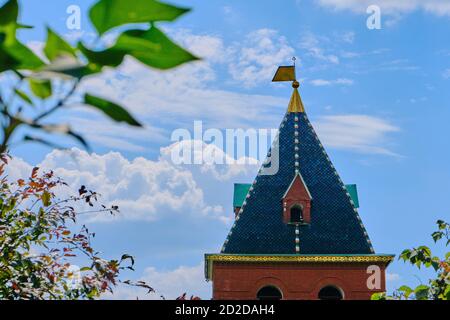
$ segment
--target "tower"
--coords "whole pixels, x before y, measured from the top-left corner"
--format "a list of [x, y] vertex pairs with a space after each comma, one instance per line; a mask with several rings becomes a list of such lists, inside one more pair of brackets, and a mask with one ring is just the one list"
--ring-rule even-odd
[[308, 118], [298, 91], [299, 84], [295, 77], [295, 66], [279, 67], [273, 81], [292, 81], [293, 91], [286, 114], [280, 125], [278, 133], [265, 161], [252, 184], [236, 184], [234, 201], [235, 221], [219, 254], [205, 254], [205, 275], [213, 284], [213, 299], [369, 299], [373, 293], [385, 291], [385, 269], [393, 259], [393, 255], [375, 254], [367, 233], [358, 212], [358, 204], [356, 186], [343, 183], [314, 130]]

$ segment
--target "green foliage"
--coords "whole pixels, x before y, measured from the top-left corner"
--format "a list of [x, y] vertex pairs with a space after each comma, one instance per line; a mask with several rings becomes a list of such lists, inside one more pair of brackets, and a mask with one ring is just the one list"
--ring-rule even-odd
[[45, 52], [47, 58], [51, 61], [53, 61], [60, 57], [65, 55], [69, 55], [73, 57], [76, 57], [75, 49], [71, 46], [63, 39], [53, 31], [49, 28], [47, 28], [47, 39], [46, 44], [44, 50], [44, 54]]
[[[39, 168], [34, 168], [28, 178], [10, 182], [5, 174], [9, 157], [2, 155], [0, 159], [0, 299], [96, 299], [106, 292], [112, 292], [115, 286], [120, 283], [142, 287], [150, 292], [154, 290], [144, 282], [133, 283], [128, 280], [120, 280], [120, 273], [127, 268], [133, 270], [134, 260], [132, 256], [125, 254], [119, 259], [109, 260], [101, 257], [100, 253], [93, 248], [92, 240], [95, 235], [84, 225], [79, 232], [74, 232], [69, 226], [71, 222], [75, 222], [81, 212], [74, 209], [84, 204], [90, 207], [90, 212], [105, 212], [113, 214], [119, 210], [117, 206], [106, 207], [96, 205], [98, 194], [82, 186], [76, 195], [61, 199], [54, 192], [59, 188], [67, 188], [66, 184], [58, 178], [52, 172], [40, 173]], [[83, 264], [77, 273], [74, 263]]]
[[20, 42], [16, 37], [16, 30], [22, 28], [29, 28], [22, 25], [17, 22], [19, 11], [17, 0], [10, 0], [4, 4], [4, 6], [0, 8], [0, 55], [3, 59], [0, 60], [0, 68], [1, 72], [13, 69], [22, 69], [35, 70], [40, 67], [42, 67], [44, 63], [27, 47]]
[[177, 7], [172, 5], [166, 4], [153, 0], [133, 0], [133, 5], [130, 5], [130, 0], [100, 0], [91, 9], [89, 13], [89, 17], [100, 35], [104, 33], [112, 28], [123, 25], [133, 23], [144, 23], [160, 21], [173, 21], [181, 15], [189, 11], [189, 9]]
[[[17, 0], [8, 0], [0, 10], [0, 73], [8, 73], [15, 76], [17, 80], [7, 100], [5, 92], [0, 92], [0, 106], [3, 128], [3, 137], [0, 152], [5, 152], [11, 144], [11, 140], [20, 127], [29, 127], [51, 133], [63, 134], [73, 138], [88, 148], [86, 141], [70, 127], [57, 124], [48, 125], [48, 118], [57, 111], [67, 107], [67, 102], [81, 96], [76, 94], [80, 83], [87, 77], [101, 73], [105, 67], [115, 68], [122, 64], [125, 57], [130, 56], [140, 61], [146, 66], [162, 70], [169, 69], [194, 60], [199, 59], [175, 43], [156, 27], [157, 21], [172, 21], [190, 10], [153, 0], [100, 0], [93, 4], [89, 12], [90, 19], [97, 31], [97, 40], [101, 40], [104, 33], [116, 27], [126, 28], [118, 36], [116, 42], [109, 47], [99, 50], [92, 48], [81, 42], [74, 46], [66, 41], [52, 29], [47, 28], [47, 39], [43, 50], [47, 59], [44, 61], [17, 39], [16, 31], [21, 28], [30, 28], [18, 22], [20, 8]], [[85, 99], [80, 102], [101, 112], [112, 120], [126, 123], [133, 126], [141, 126], [139, 122], [123, 107], [113, 102], [85, 93]], [[55, 147], [55, 144], [40, 137], [24, 133], [21, 140], [42, 143]], [[30, 119], [24, 117], [24, 109], [32, 107], [36, 116]], [[142, 29], [126, 29], [127, 25], [139, 23]], [[69, 87], [64, 94], [56, 96], [55, 93]], [[35, 100], [44, 100], [37, 109]]]
[[130, 30], [125, 32], [120, 35], [114, 48], [128, 53], [146, 65], [161, 69], [167, 69], [175, 67], [183, 63], [198, 59], [196, 57], [171, 41], [165, 34], [155, 27], [153, 27], [147, 30]]
[[31, 78], [29, 78], [29, 85], [32, 93], [37, 97], [42, 99], [46, 99], [50, 97], [52, 94], [52, 89], [51, 82], [48, 80], [39, 80]]
[[86, 93], [84, 100], [85, 104], [90, 105], [102, 111], [112, 119], [119, 122], [124, 122], [130, 125], [135, 126], [141, 127], [141, 124], [136, 121], [125, 109], [118, 105], [104, 99], [100, 98], [87, 94]]
[[[119, 273], [125, 269], [133, 269], [134, 258], [126, 254], [116, 260], [105, 260], [91, 246], [92, 233], [84, 226], [77, 234], [68, 228], [68, 222], [75, 221], [79, 213], [74, 209], [80, 201], [94, 207], [98, 194], [81, 187], [77, 195], [64, 199], [58, 199], [54, 192], [55, 188], [65, 187], [64, 182], [54, 176], [52, 172], [41, 174], [36, 167], [29, 178], [11, 182], [6, 179], [4, 172], [8, 158], [3, 155], [11, 145], [14, 135], [23, 134], [14, 140], [39, 143], [55, 148], [60, 146], [38, 135], [33, 135], [23, 128], [47, 134], [61, 134], [72, 138], [88, 149], [88, 142], [67, 124], [51, 123], [51, 115], [68, 107], [68, 102], [84, 97], [81, 102], [117, 122], [121, 122], [140, 127], [140, 123], [123, 106], [88, 93], [77, 94], [78, 87], [85, 78], [100, 74], [105, 67], [118, 67], [127, 56], [137, 59], [146, 66], [162, 70], [172, 68], [197, 59], [194, 55], [177, 45], [155, 26], [155, 22], [173, 20], [190, 10], [152, 0], [98, 0], [90, 9], [89, 16], [97, 32], [97, 43], [101, 42], [104, 33], [116, 27], [125, 28], [112, 46], [99, 50], [91, 48], [82, 42], [72, 45], [51, 29], [47, 27], [47, 37], [43, 52], [46, 58], [42, 59], [20, 41], [17, 37], [17, 30], [31, 28], [18, 22], [20, 7], [17, 0], [8, 0], [0, 9], [0, 74], [8, 74], [17, 81], [14, 85], [2, 87], [0, 93], [0, 105], [2, 132], [0, 151], [0, 299], [93, 299], [112, 289], [119, 282], [154, 290], [144, 282], [119, 281]], [[88, 263], [81, 268], [81, 286], [71, 288], [66, 281], [73, 276], [71, 261], [77, 256], [83, 256]], [[126, 30], [127, 25], [141, 23], [142, 30]], [[103, 206], [97, 212], [104, 211], [114, 213], [118, 207], [107, 208]]]
[[[395, 299], [435, 300], [450, 300], [450, 252], [446, 253], [444, 259], [433, 255], [431, 249], [426, 246], [418, 246], [420, 247], [404, 250], [398, 258], [419, 268], [423, 267], [428, 268], [432, 267], [436, 274], [435, 279], [430, 279], [428, 285], [421, 284], [414, 288], [403, 285], [394, 292], [393, 296], [379, 295], [375, 295], [371, 298], [375, 300]], [[431, 235], [435, 243], [444, 239], [446, 248], [450, 243], [450, 225], [444, 221], [437, 220], [438, 230]]]

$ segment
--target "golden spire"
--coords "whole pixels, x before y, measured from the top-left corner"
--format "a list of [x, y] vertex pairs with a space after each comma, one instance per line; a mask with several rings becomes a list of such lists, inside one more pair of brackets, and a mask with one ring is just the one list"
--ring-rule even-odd
[[288, 112], [291, 113], [301, 112], [305, 112], [305, 110], [300, 96], [298, 91], [299, 83], [298, 81], [294, 80], [292, 86], [294, 88], [288, 107]]
[[274, 82], [289, 81], [293, 81], [292, 86], [294, 90], [291, 97], [288, 108], [288, 112], [305, 112], [305, 110], [300, 96], [298, 91], [299, 83], [296, 79], [295, 64], [296, 59], [297, 58], [293, 57], [293, 66], [281, 66], [278, 68], [272, 81]]

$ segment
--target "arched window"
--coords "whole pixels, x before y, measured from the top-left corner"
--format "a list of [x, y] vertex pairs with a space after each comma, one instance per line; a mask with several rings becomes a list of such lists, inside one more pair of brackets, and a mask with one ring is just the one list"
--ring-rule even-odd
[[257, 299], [260, 300], [278, 300], [282, 299], [282, 294], [279, 289], [273, 286], [265, 286], [258, 291], [257, 295]]
[[319, 291], [318, 298], [321, 300], [342, 300], [343, 298], [342, 291], [334, 286], [325, 286]]
[[291, 207], [290, 212], [290, 222], [293, 223], [302, 223], [303, 221], [303, 211], [302, 206], [298, 205], [295, 205]]

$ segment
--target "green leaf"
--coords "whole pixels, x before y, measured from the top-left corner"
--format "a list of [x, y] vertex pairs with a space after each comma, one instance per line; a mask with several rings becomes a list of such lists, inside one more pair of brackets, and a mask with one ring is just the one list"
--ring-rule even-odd
[[43, 61], [30, 49], [26, 46], [21, 43], [16, 39], [14, 38], [12, 42], [9, 41], [4, 43], [2, 49], [13, 59], [18, 63], [13, 67], [20, 70], [22, 69], [27, 70], [36, 70], [45, 65]]
[[398, 259], [400, 260], [401, 259], [405, 261], [409, 260], [409, 259], [411, 255], [411, 250], [407, 249], [405, 249], [400, 255]]
[[46, 44], [44, 48], [44, 52], [49, 60], [53, 61], [57, 58], [66, 55], [70, 55], [68, 56], [76, 57], [75, 49], [57, 34], [49, 28], [47, 28], [47, 39]]
[[417, 301], [418, 300], [427, 300], [430, 288], [428, 286], [424, 285], [419, 285], [419, 286], [415, 288], [414, 293]]
[[450, 300], [450, 285], [447, 285], [447, 286], [443, 294], [443, 296], [444, 296], [446, 300]]
[[120, 35], [114, 47], [115, 50], [125, 51], [143, 63], [149, 66], [160, 69], [168, 69], [193, 60], [199, 60], [194, 55], [182, 48], [170, 40], [165, 34], [155, 27], [153, 27], [148, 30], [130, 30], [125, 32]]
[[78, 48], [89, 61], [84, 74], [91, 74], [100, 72], [104, 66], [115, 67], [121, 64], [126, 54], [130, 55], [148, 66], [160, 69], [169, 69], [190, 61], [199, 59], [173, 42], [162, 32], [153, 26], [150, 30], [130, 30], [123, 33], [119, 36], [114, 46], [108, 49], [101, 51], [93, 51], [87, 48], [81, 43], [78, 44]]
[[444, 233], [440, 231], [437, 231], [432, 233], [432, 237], [434, 241], [435, 242], [436, 242], [442, 238], [444, 234]]
[[13, 57], [6, 51], [0, 45], [0, 72], [4, 72], [4, 71], [13, 69], [20, 65], [20, 62], [18, 61]]
[[17, 95], [23, 100], [28, 103], [28, 104], [33, 105], [33, 103], [31, 99], [29, 98], [27, 94], [26, 94], [22, 91], [18, 89], [15, 89], [14, 91], [16, 94]]
[[113, 28], [122, 25], [134, 23], [147, 23], [155, 21], [173, 21], [181, 15], [189, 11], [191, 9], [177, 7], [172, 5], [153, 0], [99, 0], [90, 10], [89, 15], [90, 19], [100, 35]]
[[14, 23], [16, 23], [18, 16], [19, 9], [18, 6], [17, 0], [10, 0], [4, 4], [0, 9], [0, 26], [5, 26]]
[[386, 300], [386, 294], [384, 293], [374, 293], [373, 295], [372, 293], [371, 300]]
[[18, 14], [19, 10], [17, 0], [6, 2], [4, 6], [0, 8], [0, 26], [1, 42], [3, 46], [10, 45], [17, 41], [16, 36], [16, 30], [21, 27], [17, 22]]
[[430, 257], [432, 253], [431, 252], [430, 248], [426, 246], [421, 246], [417, 249], [422, 253], [426, 257]]
[[142, 127], [142, 125], [131, 116], [129, 112], [122, 107], [114, 103], [98, 97], [88, 94], [86, 94], [84, 98], [84, 103], [88, 105], [92, 106], [96, 108], [104, 113], [112, 119], [119, 122], [124, 122], [128, 124], [133, 126]]
[[100, 72], [104, 65], [105, 66], [116, 67], [121, 64], [123, 60], [126, 53], [121, 50], [117, 50], [112, 48], [101, 51], [93, 51], [87, 48], [80, 42], [78, 45], [78, 49], [82, 52], [89, 62], [88, 67], [92, 73]]
[[440, 269], [440, 264], [441, 262], [439, 258], [438, 257], [434, 257], [430, 260], [430, 264], [436, 272], [437, 271]]
[[16, 37], [16, 30], [22, 28], [27, 27], [17, 23], [19, 8], [16, 0], [10, 0], [0, 8], [0, 70], [2, 71], [9, 70], [14, 68], [19, 69], [25, 69], [34, 70], [44, 65], [40, 58], [35, 55], [29, 48], [21, 43]]
[[49, 192], [45, 191], [42, 195], [41, 199], [44, 206], [47, 207], [50, 205], [51, 196]]
[[33, 93], [33, 94], [42, 99], [46, 99], [52, 95], [52, 89], [51, 82], [47, 80], [39, 80], [30, 78], [29, 80], [30, 88]]
[[413, 289], [408, 286], [405, 285], [401, 286], [398, 290], [398, 291], [403, 292], [404, 295], [407, 300], [411, 294], [412, 292], [413, 294]]

